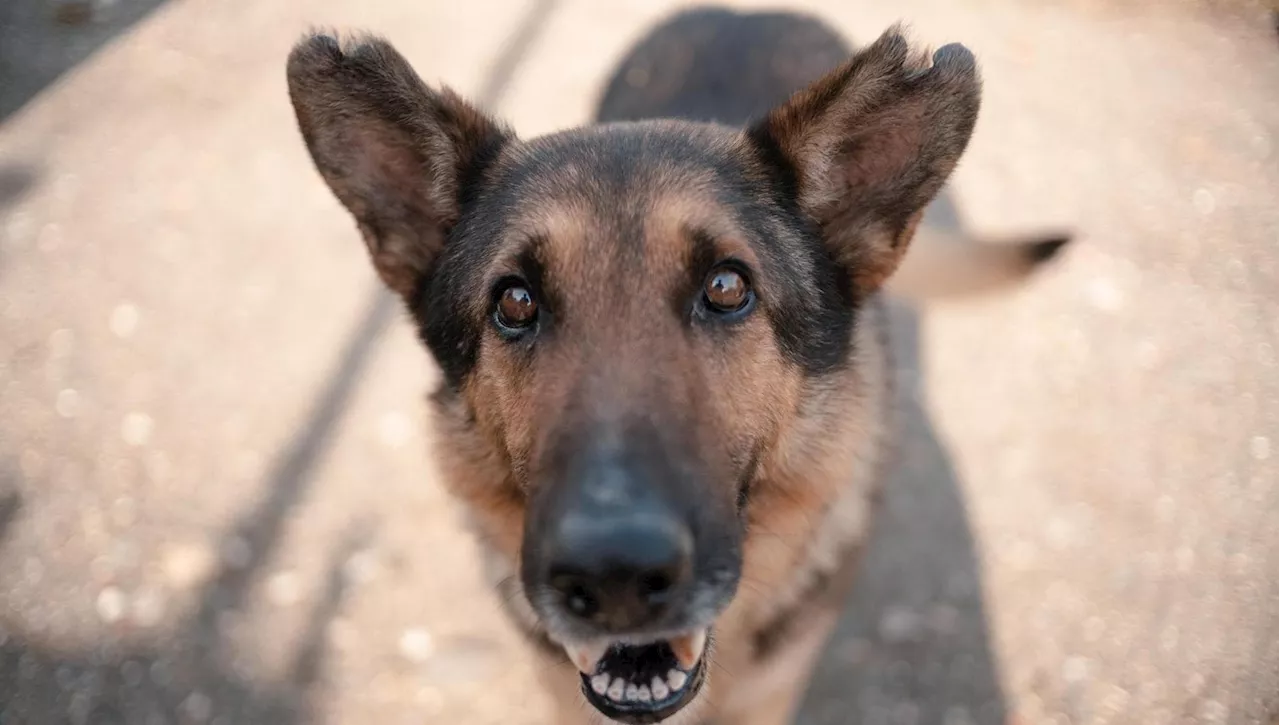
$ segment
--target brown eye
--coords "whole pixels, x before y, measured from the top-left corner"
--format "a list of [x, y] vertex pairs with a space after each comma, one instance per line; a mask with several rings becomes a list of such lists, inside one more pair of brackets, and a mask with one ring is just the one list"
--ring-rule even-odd
[[509, 330], [519, 330], [529, 326], [536, 320], [538, 305], [529, 289], [517, 282], [504, 288], [497, 298], [495, 316], [499, 325]]
[[716, 269], [708, 276], [704, 285], [704, 295], [707, 306], [714, 311], [722, 313], [729, 313], [738, 311], [744, 308], [751, 299], [751, 294], [749, 285], [743, 274], [731, 268], [722, 267]]

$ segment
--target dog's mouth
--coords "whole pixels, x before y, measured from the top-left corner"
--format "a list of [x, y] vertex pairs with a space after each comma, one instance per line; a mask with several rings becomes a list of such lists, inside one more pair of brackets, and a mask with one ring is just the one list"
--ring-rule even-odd
[[589, 703], [607, 717], [623, 723], [655, 723], [674, 715], [696, 697], [705, 679], [705, 665], [703, 656], [707, 640], [707, 629], [700, 630], [673, 638], [640, 643], [613, 641], [598, 642], [590, 645], [566, 645], [565, 650], [580, 672], [583, 693]]

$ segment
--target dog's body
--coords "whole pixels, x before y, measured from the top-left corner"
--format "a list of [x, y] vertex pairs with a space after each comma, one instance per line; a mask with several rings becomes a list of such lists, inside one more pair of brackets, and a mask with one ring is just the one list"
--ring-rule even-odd
[[[697, 11], [679, 16], [650, 34], [619, 66], [601, 102], [596, 126], [524, 142], [450, 93], [428, 90], [390, 47], [376, 40], [345, 48], [322, 36], [301, 43], [290, 59], [290, 88], [302, 130], [322, 175], [357, 219], [381, 276], [405, 300], [445, 377], [433, 403], [446, 482], [468, 510], [513, 620], [548, 661], [539, 670], [559, 706], [556, 722], [704, 722], [776, 725], [787, 722], [838, 613], [871, 521], [893, 429], [882, 290], [970, 135], [978, 105], [977, 69], [966, 50], [949, 45], [927, 61], [892, 32], [856, 56], [822, 23], [799, 16]], [[942, 268], [917, 252], [917, 292], [948, 266], [959, 271], [958, 292], [1020, 277], [1061, 242], [983, 248], [951, 232]]]

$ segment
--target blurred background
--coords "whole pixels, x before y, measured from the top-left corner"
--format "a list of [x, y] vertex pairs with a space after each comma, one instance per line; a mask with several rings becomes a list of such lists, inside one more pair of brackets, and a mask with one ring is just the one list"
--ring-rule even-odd
[[[642, 33], [682, 4], [655, 0], [472, 0], [467, 3], [321, 0], [0, 0], [0, 724], [549, 723], [522, 645], [508, 628], [426, 454], [423, 397], [437, 374], [371, 271], [354, 227], [309, 164], [287, 101], [283, 60], [293, 41], [314, 24], [385, 33], [431, 82], [447, 82], [533, 135], [586, 121], [611, 66]], [[909, 434], [859, 587], [811, 688], [800, 722], [886, 724], [1277, 723], [1277, 30], [1275, 1], [1073, 0], [833, 0], [798, 3], [863, 42], [901, 18], [929, 45], [961, 40], [978, 54], [986, 81], [983, 115], [952, 190], [966, 224], [993, 237], [1068, 227], [1079, 239], [1028, 285], [1004, 294], [897, 311], [901, 395]]]

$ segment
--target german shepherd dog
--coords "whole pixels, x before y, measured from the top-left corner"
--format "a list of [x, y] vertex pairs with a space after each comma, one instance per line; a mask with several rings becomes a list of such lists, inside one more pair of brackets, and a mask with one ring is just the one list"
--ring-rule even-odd
[[[289, 90], [301, 132], [320, 174], [355, 219], [382, 281], [402, 298], [443, 377], [430, 399], [445, 485], [464, 505], [512, 619], [546, 661], [539, 671], [557, 707], [556, 722], [781, 724], [788, 721], [835, 621], [872, 519], [892, 428], [883, 290], [968, 142], [979, 111], [980, 83], [974, 55], [954, 43], [931, 54], [915, 50], [896, 27], [855, 54], [834, 31], [808, 16], [703, 9], [678, 14], [641, 41], [615, 71], [592, 125], [525, 141], [448, 89], [427, 87], [387, 41], [365, 36], [343, 41], [319, 33], [298, 43], [288, 61]], [[1062, 239], [988, 246], [933, 240], [917, 253], [917, 283], [945, 282], [944, 270], [974, 288], [1020, 277], [1059, 247]]]

